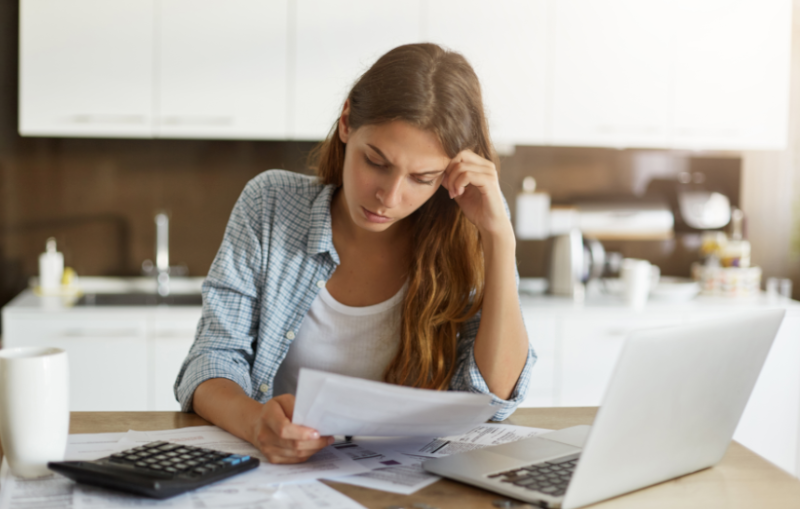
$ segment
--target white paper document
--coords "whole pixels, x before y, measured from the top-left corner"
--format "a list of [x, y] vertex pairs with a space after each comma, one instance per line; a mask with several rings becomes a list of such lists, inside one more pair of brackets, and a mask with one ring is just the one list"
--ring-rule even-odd
[[491, 405], [492, 397], [487, 394], [416, 389], [302, 368], [299, 375], [293, 422], [316, 429], [322, 435], [377, 436], [437, 436], [461, 434], [486, 421], [496, 413], [497, 409]]
[[377, 469], [364, 473], [331, 480], [373, 489], [409, 495], [437, 481], [439, 477], [424, 470], [421, 465], [424, 460], [470, 450], [517, 441], [549, 430], [519, 426], [499, 424], [482, 424], [461, 435], [438, 438], [411, 437], [393, 438], [357, 438], [353, 441], [365, 448], [380, 452], [390, 451], [401, 454], [410, 463], [398, 466]]

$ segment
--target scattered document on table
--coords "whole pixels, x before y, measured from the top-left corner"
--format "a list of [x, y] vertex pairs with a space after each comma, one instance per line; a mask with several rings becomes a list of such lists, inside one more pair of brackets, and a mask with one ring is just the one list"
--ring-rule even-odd
[[313, 428], [325, 435], [372, 436], [441, 436], [465, 433], [478, 424], [485, 422], [495, 414], [498, 409], [491, 405], [491, 396], [487, 394], [430, 390], [411, 388], [301, 368], [293, 417], [293, 422]]
[[199, 509], [217, 508], [234, 509], [365, 509], [361, 505], [332, 488], [318, 481], [287, 484], [266, 485], [255, 482], [246, 473], [227, 480], [163, 501], [149, 499], [106, 490], [90, 486], [81, 486], [76, 492], [72, 509], [127, 509], [142, 508]]
[[412, 494], [440, 479], [440, 477], [425, 471], [420, 464], [429, 457], [405, 455], [410, 460], [409, 464], [378, 469], [363, 473], [334, 479], [332, 481], [345, 483], [373, 489], [406, 495]]
[[353, 442], [374, 451], [400, 453], [412, 463], [401, 466], [382, 468], [359, 474], [332, 479], [334, 481], [406, 495], [412, 494], [436, 481], [440, 478], [424, 470], [421, 465], [423, 461], [432, 458], [445, 456], [456, 453], [512, 442], [533, 436], [550, 430], [520, 426], [490, 423], [479, 425], [461, 435], [438, 438], [411, 437], [393, 438], [354, 438]]
[[[331, 446], [322, 451], [302, 465], [273, 465], [263, 461], [259, 468], [185, 494], [165, 500], [156, 500], [76, 483], [70, 479], [57, 475], [29, 480], [12, 476], [5, 457], [0, 468], [0, 509], [87, 509], [159, 507], [181, 509], [202, 509], [210, 507], [223, 507], [234, 509], [364, 509], [361, 505], [315, 479], [328, 475], [339, 476], [340, 472], [361, 473], [381, 464], [382, 459], [392, 465], [404, 460], [401, 454], [389, 453], [392, 459], [363, 447], [348, 448], [348, 452], [342, 452]], [[65, 460], [88, 460], [95, 459], [151, 441], [162, 440], [214, 448], [230, 452], [260, 455], [251, 445], [216, 427], [205, 426], [163, 431], [70, 435]], [[291, 484], [279, 484], [288, 480]]]
[[257, 472], [249, 472], [179, 496], [164, 500], [157, 500], [75, 483], [70, 479], [57, 475], [30, 480], [13, 477], [4, 458], [0, 472], [0, 508], [7, 509], [132, 509], [137, 508], [202, 509], [222, 507], [229, 509], [365, 509], [361, 505], [332, 488], [318, 481], [311, 481], [300, 483], [267, 485], [259, 482]]

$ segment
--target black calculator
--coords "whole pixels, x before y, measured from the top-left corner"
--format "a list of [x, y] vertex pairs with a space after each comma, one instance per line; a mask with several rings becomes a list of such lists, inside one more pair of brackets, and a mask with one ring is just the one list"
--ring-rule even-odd
[[259, 465], [259, 460], [250, 456], [234, 454], [203, 448], [161, 441], [158, 441], [120, 452], [110, 456], [91, 461], [69, 461], [48, 463], [49, 469], [81, 483], [104, 487], [159, 499], [165, 499], [224, 479], [255, 468]]

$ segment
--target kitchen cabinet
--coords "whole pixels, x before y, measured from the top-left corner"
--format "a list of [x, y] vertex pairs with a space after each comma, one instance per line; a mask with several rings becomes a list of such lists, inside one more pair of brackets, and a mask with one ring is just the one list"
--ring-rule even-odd
[[588, 146], [665, 147], [669, 145], [669, 130], [672, 72], [670, 54], [674, 37], [672, 23], [664, 21], [671, 18], [671, 0], [616, 0], [601, 2], [586, 0], [558, 0], [554, 2], [553, 31], [552, 106], [552, 142], [557, 145]]
[[21, 135], [44, 136], [150, 137], [153, 133], [155, 0], [74, 0], [64, 1], [42, 0], [21, 0], [20, 5], [19, 130]]
[[155, 137], [201, 138], [278, 139], [286, 136], [288, 0], [264, 2], [260, 0], [160, 0], [158, 6], [158, 53], [156, 69]]
[[106, 136], [321, 140], [328, 134], [353, 83], [380, 55], [400, 44], [431, 40], [465, 54], [480, 77], [493, 140], [498, 144], [741, 150], [784, 148], [787, 142], [792, 1], [788, 0], [606, 0], [508, 0], [503, 2], [442, 0], [343, 0], [335, 3], [322, 0], [116, 0], [21, 0], [19, 133], [32, 136]]
[[710, 0], [650, 1], [612, 0], [600, 3], [589, 0], [556, 0], [554, 4], [552, 99], [552, 143], [556, 145], [706, 149], [783, 149], [787, 144], [792, 0]]
[[193, 342], [196, 328], [201, 315], [201, 307], [73, 307], [65, 306], [58, 297], [36, 297], [31, 290], [26, 290], [3, 309], [3, 347], [42, 346], [63, 348], [67, 351], [70, 365], [70, 410], [75, 411], [178, 411], [180, 407], [173, 394], [173, 386], [179, 370]]
[[21, 135], [58, 136], [271, 139], [285, 138], [287, 122], [288, 0], [261, 1], [257, 0], [122, 0], [111, 2], [100, 0], [21, 0], [20, 33], [20, 104], [19, 127]]
[[792, 9], [792, 0], [702, 0], [680, 0], [673, 3], [677, 13], [674, 43], [673, 125], [671, 146], [688, 148], [751, 149], [784, 149], [787, 142], [788, 127]]
[[292, 7], [295, 11], [295, 56], [293, 60], [294, 71], [290, 75], [290, 116], [289, 139], [320, 140], [325, 138], [340, 114], [349, 90], [361, 74], [369, 68], [382, 54], [399, 45], [417, 42], [421, 39], [421, 0], [388, 0], [377, 2], [366, 0], [344, 0], [333, 2], [322, 0], [295, 0]]
[[4, 313], [4, 347], [34, 346], [63, 348], [68, 354], [70, 378], [70, 411], [106, 410], [111, 411], [140, 411], [149, 410], [147, 395], [147, 358], [146, 319], [138, 313], [116, 313], [110, 312], [88, 319], [80, 314], [68, 313], [50, 313], [45, 320], [38, 314], [23, 316]]
[[486, 113], [493, 139], [503, 144], [532, 145], [545, 145], [548, 114], [547, 85], [550, 44], [547, 34], [551, 3], [546, 0], [516, 0], [490, 3], [482, 0], [426, 0], [424, 10], [424, 40], [433, 42], [463, 54], [473, 67], [480, 80]]

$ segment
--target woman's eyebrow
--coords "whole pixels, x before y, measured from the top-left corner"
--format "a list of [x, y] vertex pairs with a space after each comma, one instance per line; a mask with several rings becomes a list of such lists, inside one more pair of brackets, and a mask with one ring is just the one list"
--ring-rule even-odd
[[[373, 150], [382, 158], [386, 161], [389, 166], [394, 166], [392, 162], [387, 158], [379, 148], [371, 144], [367, 143], [367, 146]], [[443, 173], [447, 169], [443, 169], [439, 170], [433, 170], [422, 172], [414, 173], [414, 175], [422, 176], [423, 175], [431, 175]]]

